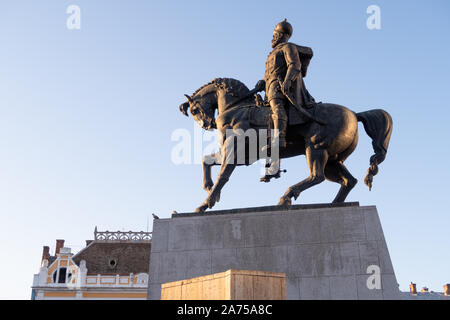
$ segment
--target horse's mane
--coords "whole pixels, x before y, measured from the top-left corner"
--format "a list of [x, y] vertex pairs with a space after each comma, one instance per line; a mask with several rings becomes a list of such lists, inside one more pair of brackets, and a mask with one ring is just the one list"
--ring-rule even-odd
[[205, 84], [195, 91], [191, 96], [191, 97], [195, 97], [202, 89], [209, 85], [213, 83], [215, 79], [213, 79], [213, 80]]
[[225, 90], [225, 92], [237, 97], [240, 97], [248, 93], [249, 91], [245, 84], [244, 85], [241, 81], [231, 78], [216, 78], [202, 86], [193, 93], [192, 96], [193, 97], [198, 94], [201, 90], [210, 85], [214, 85], [218, 88]]

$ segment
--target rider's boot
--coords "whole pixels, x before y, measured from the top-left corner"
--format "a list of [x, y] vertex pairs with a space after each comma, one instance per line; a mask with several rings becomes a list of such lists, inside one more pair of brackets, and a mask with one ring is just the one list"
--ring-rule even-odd
[[281, 148], [286, 148], [287, 143], [286, 142], [287, 121], [286, 119], [281, 119], [275, 115], [274, 117], [273, 115], [274, 131], [274, 136], [272, 140], [272, 144], [279, 144], [280, 149]]
[[281, 148], [286, 148], [287, 144], [286, 138], [287, 124], [287, 120], [285, 119], [279, 119], [276, 115], [272, 115], [273, 122], [274, 126], [273, 135], [270, 144], [265, 145], [262, 149], [262, 151], [266, 151], [272, 148], [275, 148], [279, 150]]

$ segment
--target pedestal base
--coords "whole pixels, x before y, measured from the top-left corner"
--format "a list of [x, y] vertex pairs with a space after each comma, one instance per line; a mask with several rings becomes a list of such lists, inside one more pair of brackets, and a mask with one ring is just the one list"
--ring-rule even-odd
[[360, 207], [358, 203], [347, 203], [338, 205], [295, 205], [286, 210], [279, 207], [264, 207], [214, 211], [204, 214], [178, 214], [169, 219], [154, 219], [148, 295], [148, 299], [161, 299], [161, 284], [164, 283], [223, 272], [230, 269], [253, 270], [286, 273], [286, 299], [400, 299], [400, 293], [375, 205]]

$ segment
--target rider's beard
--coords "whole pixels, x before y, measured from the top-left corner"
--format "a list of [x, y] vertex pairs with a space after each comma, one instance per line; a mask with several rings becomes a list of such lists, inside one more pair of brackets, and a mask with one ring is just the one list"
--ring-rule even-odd
[[272, 41], [272, 48], [273, 48], [281, 42], [282, 36], [278, 35], [274, 35]]

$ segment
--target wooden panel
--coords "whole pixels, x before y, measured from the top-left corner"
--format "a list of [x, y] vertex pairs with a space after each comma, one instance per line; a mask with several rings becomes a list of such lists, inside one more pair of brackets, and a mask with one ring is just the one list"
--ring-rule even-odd
[[233, 300], [237, 300], [254, 299], [253, 291], [254, 291], [253, 285], [252, 276], [248, 275], [245, 275], [237, 274], [233, 276], [234, 282], [234, 291]]
[[163, 284], [162, 283], [161, 300], [252, 300], [256, 299], [265, 300], [281, 300], [286, 298], [286, 285], [285, 274], [268, 272], [239, 270], [228, 270], [228, 271], [211, 275]]
[[286, 300], [286, 280], [284, 277], [281, 281], [281, 295], [280, 300]]
[[275, 300], [281, 299], [281, 283], [280, 278], [267, 277], [263, 276], [253, 276], [253, 280], [254, 300], [270, 300], [277, 299]]
[[222, 277], [215, 278], [211, 280], [203, 281], [204, 284], [209, 284], [209, 290], [208, 295], [206, 295], [202, 298], [206, 300], [224, 300], [227, 296], [226, 292], [225, 291], [225, 280], [226, 278], [222, 276]]
[[234, 286], [235, 282], [234, 277], [229, 273], [231, 272], [226, 272], [226, 276], [224, 280], [224, 294], [221, 300], [233, 300], [234, 292]]
[[181, 285], [177, 285], [175, 286], [171, 286], [164, 288], [162, 288], [161, 297], [162, 300], [181, 300], [182, 298], [182, 287]]
[[222, 292], [218, 292], [219, 288], [216, 282], [221, 280], [219, 279], [214, 279], [212, 276], [211, 278], [204, 280], [206, 281], [201, 281], [203, 290], [203, 294], [202, 299], [207, 300], [220, 299], [219, 297], [221, 293]]
[[200, 281], [196, 281], [186, 280], [188, 281], [183, 281], [181, 288], [181, 299], [184, 300], [201, 300], [203, 295], [203, 289], [202, 282]]

